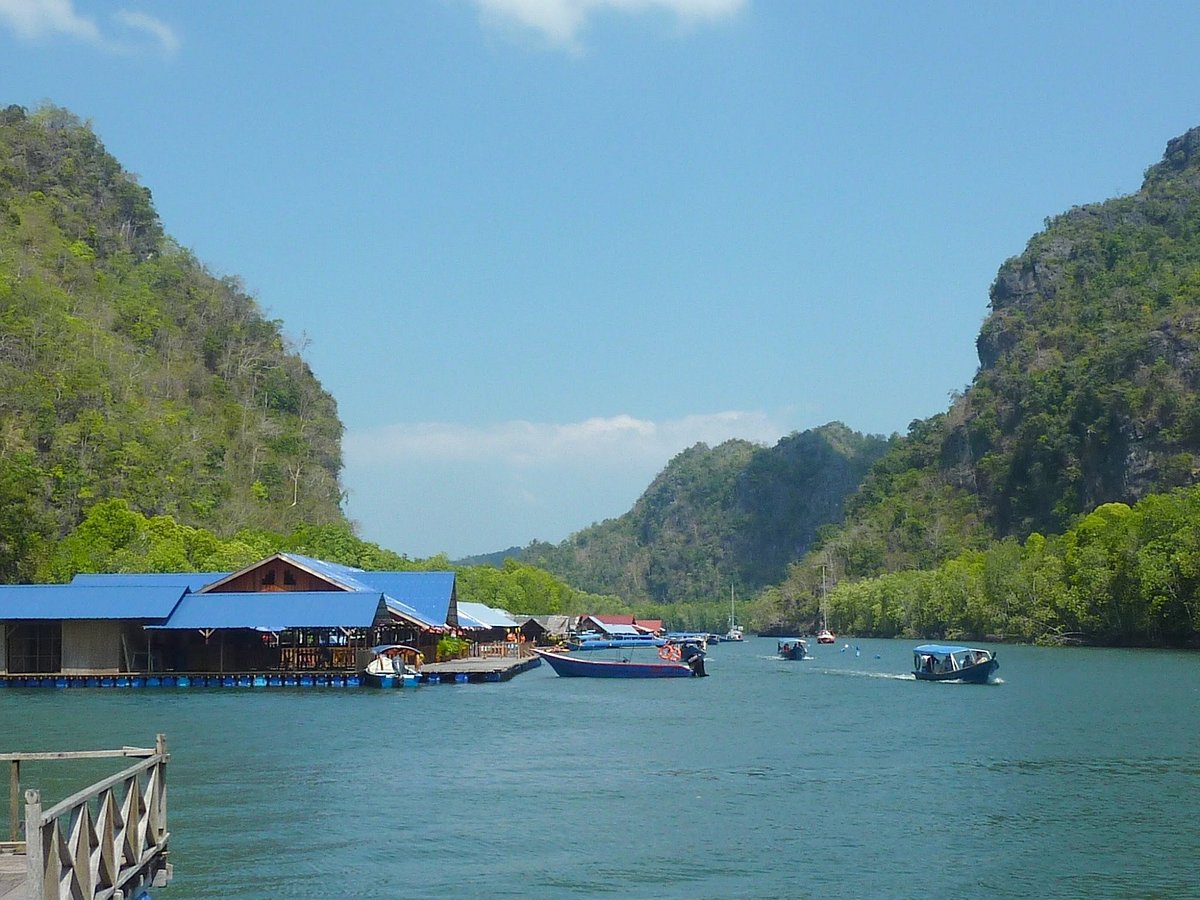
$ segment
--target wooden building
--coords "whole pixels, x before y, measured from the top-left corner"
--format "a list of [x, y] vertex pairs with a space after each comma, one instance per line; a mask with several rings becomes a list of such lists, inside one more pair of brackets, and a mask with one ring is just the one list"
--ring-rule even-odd
[[294, 554], [280, 553], [233, 573], [80, 574], [69, 584], [0, 586], [0, 675], [44, 674], [66, 676], [125, 673], [187, 672], [204, 673], [332, 670], [359, 671], [376, 643], [408, 643], [423, 650], [431, 660], [439, 637], [459, 627], [454, 572], [369, 572]]

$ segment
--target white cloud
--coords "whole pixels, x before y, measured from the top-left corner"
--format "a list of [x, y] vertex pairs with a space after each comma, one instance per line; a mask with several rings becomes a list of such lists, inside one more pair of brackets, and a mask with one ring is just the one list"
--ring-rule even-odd
[[73, 0], [0, 0], [0, 26], [7, 26], [21, 39], [31, 41], [64, 37], [86, 42], [109, 52], [132, 53], [145, 48], [145, 38], [149, 36], [157, 49], [168, 56], [178, 50], [179, 40], [173, 29], [163, 21], [141, 12], [118, 10], [111, 15], [116, 28], [134, 32], [141, 40], [132, 42], [119, 39], [102, 29], [94, 19], [81, 14], [75, 9]]
[[443, 551], [454, 557], [525, 544], [534, 539], [557, 541], [594, 522], [626, 512], [673, 456], [700, 441], [713, 446], [734, 437], [770, 444], [791, 430], [764, 413], [732, 411], [657, 422], [621, 415], [563, 424], [510, 421], [481, 427], [446, 423], [399, 424], [348, 433], [343, 442], [349, 515], [360, 523], [363, 538], [420, 558]]
[[596, 14], [607, 13], [636, 14], [650, 12], [666, 12], [682, 24], [712, 22], [731, 17], [740, 11], [749, 0], [474, 0], [486, 20], [496, 23], [513, 24], [538, 32], [551, 44], [577, 49], [579, 37]]
[[116, 20], [130, 29], [143, 32], [151, 37], [158, 45], [164, 54], [171, 56], [178, 50], [180, 43], [179, 39], [172, 28], [160, 20], [143, 13], [130, 11], [119, 11], [113, 16]]
[[27, 40], [63, 35], [94, 43], [101, 42], [101, 34], [94, 21], [78, 14], [74, 9], [72, 0], [0, 0], [0, 21], [7, 23], [18, 36]]
[[348, 460], [360, 465], [394, 465], [398, 467], [429, 461], [490, 463], [519, 467], [566, 463], [621, 466], [633, 461], [660, 461], [663, 466], [675, 454], [699, 441], [714, 445], [733, 437], [772, 443], [787, 431], [761, 412], [732, 411], [712, 414], [696, 415], [658, 423], [625, 415], [564, 424], [513, 421], [484, 426], [472, 426], [449, 423], [404, 423], [348, 433], [342, 444]]

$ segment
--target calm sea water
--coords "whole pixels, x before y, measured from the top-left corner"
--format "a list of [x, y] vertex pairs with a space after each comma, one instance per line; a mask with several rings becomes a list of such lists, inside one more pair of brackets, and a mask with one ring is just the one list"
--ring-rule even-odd
[[[152, 744], [155, 732], [166, 732], [171, 750], [169, 808], [175, 881], [154, 898], [247, 897], [621, 896], [646, 897], [1200, 897], [1200, 655], [1168, 652], [998, 647], [1001, 683], [988, 686], [918, 683], [910, 678], [911, 642], [865, 640], [814, 649], [814, 660], [777, 660], [773, 638], [713, 647], [708, 678], [628, 682], [558, 678], [545, 665], [501, 685], [428, 686], [413, 690], [0, 690], [0, 749], [79, 749]], [[22, 787], [42, 787], [55, 801], [84, 785], [82, 763], [26, 765]]]

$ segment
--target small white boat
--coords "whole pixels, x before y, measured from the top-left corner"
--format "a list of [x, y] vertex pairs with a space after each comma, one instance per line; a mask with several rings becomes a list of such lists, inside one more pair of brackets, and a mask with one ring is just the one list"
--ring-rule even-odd
[[380, 645], [370, 649], [374, 656], [364, 669], [362, 679], [365, 685], [376, 687], [403, 687], [416, 686], [420, 680], [420, 667], [424, 656], [415, 648], [405, 645]]

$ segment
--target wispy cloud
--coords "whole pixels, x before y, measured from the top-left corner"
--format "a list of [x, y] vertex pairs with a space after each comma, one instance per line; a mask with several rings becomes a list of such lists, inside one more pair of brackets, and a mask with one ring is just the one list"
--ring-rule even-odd
[[673, 456], [700, 441], [712, 446], [735, 437], [771, 444], [790, 430], [765, 413], [731, 411], [656, 422], [622, 414], [563, 424], [511, 421], [480, 427], [447, 423], [399, 424], [348, 433], [343, 442], [347, 482], [367, 487], [349, 492], [348, 513], [360, 523], [365, 539], [420, 557], [443, 551], [455, 557], [526, 543], [534, 538], [557, 541], [588, 524], [626, 512]]
[[552, 45], [578, 51], [580, 37], [595, 15], [607, 13], [634, 14], [661, 12], [670, 15], [680, 24], [691, 25], [731, 18], [745, 6], [748, 0], [474, 0], [485, 20], [492, 24], [513, 25], [534, 31]]
[[171, 56], [179, 49], [180, 41], [174, 30], [168, 25], [160, 20], [141, 12], [127, 11], [120, 11], [114, 14], [114, 19], [132, 31], [139, 32], [151, 38], [166, 55]]
[[103, 28], [96, 20], [77, 11], [72, 0], [0, 0], [0, 26], [8, 28], [21, 39], [28, 41], [41, 41], [65, 38], [90, 44], [107, 52], [136, 53], [151, 48], [169, 57], [176, 52], [180, 42], [174, 30], [163, 21], [144, 13], [120, 9], [111, 14], [109, 28]]
[[714, 445], [734, 437], [772, 443], [787, 431], [762, 412], [733, 411], [692, 416], [658, 423], [625, 415], [560, 424], [513, 421], [484, 426], [437, 423], [398, 424], [347, 433], [343, 446], [348, 458], [361, 465], [391, 464], [399, 467], [427, 461], [483, 462], [520, 467], [569, 462], [584, 465], [624, 465], [634, 461], [659, 461], [664, 465], [671, 456], [700, 441]]

